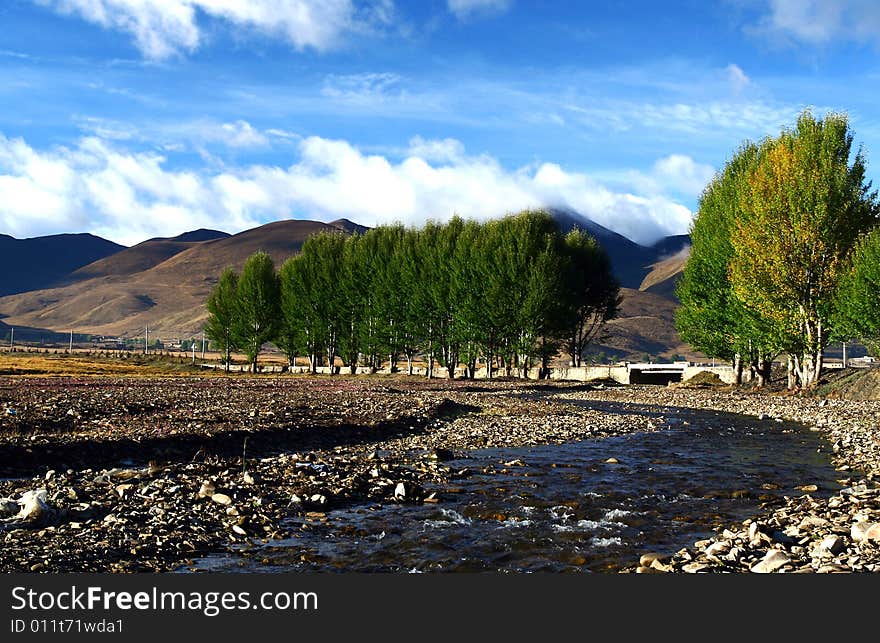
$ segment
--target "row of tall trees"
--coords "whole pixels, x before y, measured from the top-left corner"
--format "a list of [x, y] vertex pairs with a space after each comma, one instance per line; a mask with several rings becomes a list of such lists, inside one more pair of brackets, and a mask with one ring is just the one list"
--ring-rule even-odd
[[546, 374], [550, 359], [563, 350], [574, 365], [579, 365], [588, 343], [597, 337], [605, 322], [617, 314], [620, 297], [607, 255], [592, 237], [577, 229], [563, 235], [552, 217], [542, 211], [526, 211], [512, 217], [481, 223], [456, 217], [447, 223], [430, 222], [418, 230], [398, 225], [377, 227], [360, 236], [326, 231], [307, 238], [299, 254], [287, 260], [276, 273], [270, 257], [261, 251], [250, 257], [239, 276], [227, 268], [207, 302], [210, 318], [205, 332], [224, 350], [227, 363], [232, 349], [243, 349], [255, 367], [261, 344], [271, 340], [292, 359], [307, 355], [311, 371], [339, 359], [353, 372], [359, 366], [397, 370], [405, 359], [409, 374], [418, 355], [424, 360], [430, 377], [439, 363], [453, 378], [456, 367], [464, 364], [467, 377], [475, 375], [478, 359], [485, 363], [490, 378], [497, 369], [524, 375], [536, 365]]
[[740, 374], [744, 365], [754, 369], [760, 383], [765, 382], [773, 358], [782, 353], [789, 355], [789, 387], [814, 387], [821, 371], [823, 351], [832, 340], [877, 337], [880, 321], [877, 259], [880, 254], [877, 198], [865, 176], [865, 160], [861, 149], [853, 153], [853, 137], [846, 115], [830, 114], [819, 120], [808, 111], [800, 115], [794, 128], [759, 143], [745, 142], [705, 189], [691, 231], [693, 249], [676, 292], [682, 303], [675, 321], [683, 339], [700, 351], [731, 360]]

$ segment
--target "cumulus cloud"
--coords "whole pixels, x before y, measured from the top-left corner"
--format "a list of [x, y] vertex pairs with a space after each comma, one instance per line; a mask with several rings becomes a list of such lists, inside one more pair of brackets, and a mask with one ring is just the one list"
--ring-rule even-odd
[[715, 171], [711, 165], [697, 163], [687, 155], [673, 154], [654, 162], [651, 175], [658, 185], [652, 192], [659, 193], [674, 193], [689, 196], [699, 196], [705, 187], [714, 175]]
[[824, 45], [836, 40], [880, 41], [880, 5], [874, 0], [768, 0], [766, 13], [757, 26], [757, 30], [766, 34], [770, 37], [780, 37], [812, 45]]
[[447, 0], [447, 7], [459, 20], [464, 20], [476, 14], [489, 13], [499, 13], [507, 10], [512, 5], [512, 0]]
[[202, 23], [205, 17], [223, 21], [235, 26], [286, 40], [298, 50], [311, 49], [322, 51], [337, 47], [347, 33], [367, 31], [390, 21], [393, 15], [393, 0], [204, 0], [33, 0], [62, 13], [75, 15], [105, 28], [126, 32], [132, 35], [137, 46], [148, 59], [160, 59], [197, 49], [202, 40]]
[[[272, 220], [291, 217], [330, 220], [345, 216], [368, 226], [395, 221], [418, 225], [429, 218], [444, 220], [455, 214], [484, 220], [529, 207], [569, 207], [637, 241], [647, 244], [664, 235], [686, 232], [692, 212], [660, 192], [638, 194], [612, 190], [584, 173], [567, 171], [557, 164], [547, 163], [510, 171], [489, 155], [469, 156], [459, 141], [413, 138], [408, 153], [397, 162], [380, 155], [366, 155], [346, 141], [309, 137], [298, 140], [298, 159], [287, 168], [265, 165], [197, 172], [169, 168], [168, 158], [158, 154], [126, 151], [95, 137], [83, 138], [76, 147], [36, 150], [21, 139], [0, 138], [0, 224], [6, 233], [21, 236], [87, 230], [122, 243], [135, 243], [151, 236], [167, 236], [204, 226], [235, 232]], [[694, 170], [686, 161], [671, 157], [657, 163], [656, 172], [686, 182]]]

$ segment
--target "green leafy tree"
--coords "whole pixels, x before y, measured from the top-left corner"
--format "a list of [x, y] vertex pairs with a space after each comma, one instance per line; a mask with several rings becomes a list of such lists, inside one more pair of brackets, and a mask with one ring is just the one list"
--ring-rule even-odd
[[835, 327], [836, 338], [845, 341], [855, 339], [862, 341], [874, 356], [880, 355], [880, 229], [875, 229], [858, 242], [851, 256], [848, 267], [841, 281], [837, 296], [837, 315]]
[[249, 257], [245, 263], [237, 283], [236, 302], [233, 332], [237, 343], [247, 356], [251, 364], [252, 372], [256, 372], [258, 357], [263, 344], [275, 338], [280, 315], [280, 295], [279, 280], [275, 270], [273, 260], [266, 252], [258, 251]]
[[222, 354], [226, 372], [229, 372], [232, 351], [236, 349], [236, 343], [234, 330], [237, 307], [237, 298], [238, 276], [232, 268], [226, 268], [221, 275], [217, 284], [209, 296], [206, 304], [209, 314], [205, 329], [206, 336], [215, 342]]
[[682, 339], [703, 353], [733, 362], [737, 384], [741, 383], [743, 367], [746, 362], [754, 370], [761, 385], [767, 380], [773, 357], [780, 351], [781, 339], [768, 322], [744, 306], [734, 292], [729, 277], [729, 267], [734, 251], [731, 241], [731, 232], [741, 215], [741, 197], [749, 188], [749, 178], [757, 162], [760, 150], [757, 145], [747, 142], [737, 150], [733, 157], [704, 190], [690, 231], [692, 249], [675, 291], [681, 303], [676, 312], [675, 322]]
[[859, 150], [850, 161], [853, 138], [846, 115], [828, 114], [822, 121], [806, 111], [800, 116], [794, 129], [785, 131], [765, 147], [749, 177], [749, 189], [743, 193], [740, 205], [742, 212], [731, 234], [732, 255], [729, 273], [734, 292], [745, 307], [767, 320], [782, 334], [788, 352], [794, 356], [794, 370], [802, 387], [813, 387], [818, 381], [822, 366], [822, 353], [831, 336], [837, 286], [848, 255], [858, 238], [877, 223], [876, 194], [870, 192], [870, 183], [865, 181], [865, 158]]
[[565, 236], [563, 249], [568, 263], [564, 275], [562, 309], [559, 313], [557, 324], [559, 334], [564, 340], [565, 349], [573, 366], [580, 366], [587, 346], [600, 335], [606, 323], [618, 315], [621, 298], [618, 284], [613, 276], [609, 257], [593, 237], [580, 230], [575, 229]]

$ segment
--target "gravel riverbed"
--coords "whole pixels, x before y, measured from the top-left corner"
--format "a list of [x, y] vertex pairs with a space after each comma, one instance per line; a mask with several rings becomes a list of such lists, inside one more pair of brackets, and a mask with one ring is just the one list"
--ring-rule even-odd
[[718, 536], [668, 557], [647, 555], [633, 563], [632, 571], [880, 571], [880, 501], [876, 481], [880, 466], [880, 403], [825, 400], [723, 391], [651, 387], [599, 388], [573, 383], [427, 381], [403, 377], [238, 377], [224, 378], [68, 378], [0, 377], [0, 560], [3, 571], [165, 571], [181, 568], [199, 556], [290, 537], [287, 518], [299, 515], [320, 523], [328, 510], [357, 503], [443, 503], [444, 489], [454, 492], [456, 481], [474, 472], [453, 469], [447, 462], [470, 448], [555, 444], [665, 428], [681, 421], [680, 413], [716, 410], [752, 415], [758, 423], [783, 418], [807, 423], [825, 434], [846, 487], [829, 499], [810, 496], [810, 489], [768, 507], [746, 524], [719, 526]]
[[815, 497], [816, 487], [805, 480], [801, 495], [785, 496], [783, 503], [767, 503], [763, 512], [739, 524], [719, 526], [716, 536], [698, 542], [668, 557], [647, 551], [629, 571], [640, 573], [663, 572], [708, 572], [799, 573], [880, 572], [880, 454], [880, 402], [844, 400], [723, 390], [630, 387], [610, 390], [567, 393], [560, 397], [603, 403], [622, 404], [624, 408], [654, 407], [700, 409], [750, 415], [760, 422], [783, 420], [799, 422], [824, 435], [844, 489], [828, 498]]

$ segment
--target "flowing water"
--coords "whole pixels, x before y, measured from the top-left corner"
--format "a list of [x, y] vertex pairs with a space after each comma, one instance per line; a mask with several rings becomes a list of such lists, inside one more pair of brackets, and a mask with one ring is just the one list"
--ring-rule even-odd
[[[718, 413], [683, 412], [669, 417], [669, 429], [555, 446], [475, 450], [447, 465], [476, 472], [453, 482], [453, 493], [442, 492], [443, 502], [436, 505], [364, 505], [327, 512], [327, 520], [290, 519], [297, 536], [230, 555], [207, 557], [196, 564], [202, 570], [279, 572], [312, 570], [377, 572], [566, 571], [611, 571], [634, 564], [643, 551], [673, 552], [713, 533], [713, 526], [739, 521], [759, 512], [761, 503], [786, 495], [798, 495], [797, 485], [818, 484], [818, 495], [827, 495], [840, 488], [822, 438], [798, 425]], [[605, 462], [616, 457], [618, 464]]]

